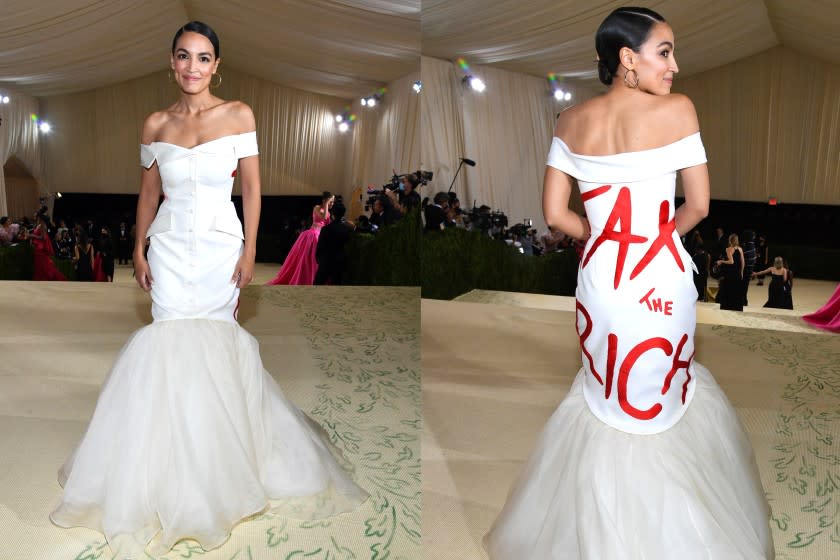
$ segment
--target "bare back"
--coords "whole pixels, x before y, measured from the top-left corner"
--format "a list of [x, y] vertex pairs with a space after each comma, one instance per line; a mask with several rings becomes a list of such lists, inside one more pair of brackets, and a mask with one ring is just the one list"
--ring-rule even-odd
[[599, 156], [647, 150], [667, 145], [698, 131], [699, 126], [694, 108], [690, 100], [681, 94], [674, 94], [658, 96], [635, 91], [618, 92], [611, 91], [561, 113], [556, 125], [555, 136], [560, 137], [574, 154]]

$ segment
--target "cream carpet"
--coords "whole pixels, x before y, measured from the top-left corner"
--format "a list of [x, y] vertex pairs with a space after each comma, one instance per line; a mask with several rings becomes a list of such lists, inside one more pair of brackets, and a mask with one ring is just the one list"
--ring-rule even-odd
[[[439, 560], [486, 559], [480, 541], [504, 503], [509, 488], [543, 426], [568, 389], [581, 363], [574, 323], [574, 298], [476, 291], [454, 301], [422, 300], [423, 410], [423, 558]], [[789, 311], [752, 309], [744, 313], [721, 311], [713, 304], [698, 305], [697, 360], [708, 366], [736, 408], [753, 443], [762, 478], [773, 513], [771, 524], [778, 560], [826, 560], [840, 558], [840, 336], [814, 330], [797, 318], [801, 313], [815, 309], [828, 299], [836, 284], [798, 281], [793, 296], [800, 292], [810, 308]], [[749, 297], [754, 306], [766, 301], [766, 287], [753, 286]]]
[[[358, 511], [320, 522], [304, 523], [266, 514], [238, 525], [226, 545], [206, 554], [192, 541], [181, 541], [164, 559], [189, 558], [236, 560], [278, 559], [337, 560], [360, 559], [396, 560], [420, 558], [420, 399], [419, 288], [299, 287], [266, 287], [251, 285], [241, 294], [240, 323], [260, 341], [263, 362], [290, 398], [326, 429], [355, 468], [355, 478], [373, 497]], [[118, 351], [130, 333], [150, 320], [148, 297], [131, 282], [130, 269], [119, 268], [115, 284], [0, 282], [0, 320], [4, 326], [0, 351], [0, 558], [19, 560], [103, 560], [111, 557], [101, 534], [84, 528], [64, 529], [53, 526], [47, 517], [61, 493], [55, 474], [85, 430], [103, 380]], [[260, 267], [257, 277], [260, 283], [273, 276], [276, 267]]]

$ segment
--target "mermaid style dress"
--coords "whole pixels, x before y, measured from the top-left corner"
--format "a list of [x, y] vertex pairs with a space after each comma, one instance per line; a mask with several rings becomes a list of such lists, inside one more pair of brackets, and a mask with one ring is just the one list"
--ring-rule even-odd
[[697, 295], [692, 276], [692, 260], [682, 246], [675, 230], [673, 207], [676, 171], [707, 161], [698, 132], [661, 148], [606, 156], [574, 155], [559, 138], [554, 138], [547, 163], [578, 180], [591, 230], [578, 273], [576, 324], [583, 363], [567, 395], [548, 422], [484, 543], [491, 560], [559, 559], [622, 560], [764, 559], [773, 557], [768, 510], [751, 446], [734, 410], [708, 370], [694, 360], [695, 307]]
[[64, 490], [62, 502], [51, 515], [53, 522], [62, 527], [85, 526], [103, 532], [117, 558], [144, 558], [144, 549], [159, 532], [151, 552], [162, 555], [183, 537], [197, 539], [206, 550], [225, 542], [233, 526], [246, 517], [271, 507], [294, 518], [315, 519], [354, 509], [368, 497], [341, 468], [323, 431], [289, 401], [261, 363], [257, 341], [235, 322], [239, 290], [230, 280], [243, 248], [243, 231], [230, 197], [238, 159], [257, 155], [256, 132], [225, 136], [189, 149], [160, 141], [141, 146], [141, 164], [147, 168], [158, 162], [165, 199], [147, 233], [150, 240], [148, 259], [154, 281], [151, 292], [153, 323], [136, 331], [121, 350], [104, 384], [86, 434], [58, 474]]
[[276, 277], [269, 281], [266, 285], [313, 285], [318, 266], [315, 254], [322, 227], [330, 223], [330, 217], [322, 218], [317, 212], [313, 211], [311, 227], [300, 234], [283, 263]]

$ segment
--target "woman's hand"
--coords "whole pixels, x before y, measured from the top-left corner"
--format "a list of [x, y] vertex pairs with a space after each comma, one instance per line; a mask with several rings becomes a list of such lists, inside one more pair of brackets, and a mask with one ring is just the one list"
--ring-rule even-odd
[[135, 279], [140, 287], [142, 289], [147, 292], [151, 290], [154, 280], [153, 280], [148, 262], [145, 256], [135, 254], [133, 259], [135, 275]]
[[244, 252], [240, 257], [238, 261], [231, 280], [232, 283], [236, 283], [236, 286], [241, 289], [248, 285], [254, 279], [255, 259], [255, 255]]

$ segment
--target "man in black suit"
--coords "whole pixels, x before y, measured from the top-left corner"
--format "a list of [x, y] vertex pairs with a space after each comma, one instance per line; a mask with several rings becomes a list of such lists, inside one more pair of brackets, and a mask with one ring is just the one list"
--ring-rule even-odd
[[425, 224], [425, 231], [439, 231], [449, 226], [453, 225], [447, 214], [449, 202], [449, 195], [445, 192], [438, 192], [434, 198], [434, 203], [426, 206], [424, 210]]
[[355, 226], [342, 220], [347, 210], [342, 203], [335, 203], [331, 209], [332, 221], [321, 229], [315, 255], [318, 267], [314, 281], [315, 285], [329, 284], [334, 285], [341, 285], [344, 271], [346, 265], [345, 248]]

